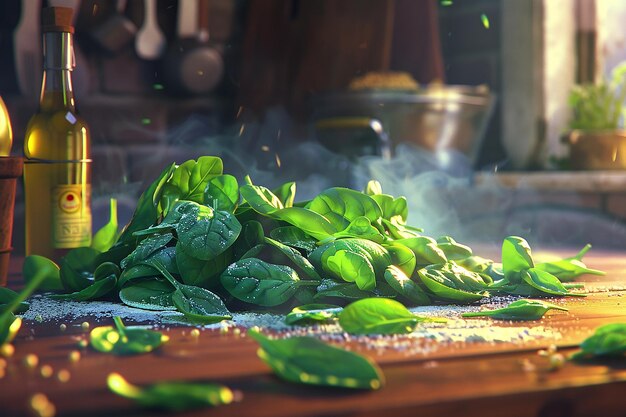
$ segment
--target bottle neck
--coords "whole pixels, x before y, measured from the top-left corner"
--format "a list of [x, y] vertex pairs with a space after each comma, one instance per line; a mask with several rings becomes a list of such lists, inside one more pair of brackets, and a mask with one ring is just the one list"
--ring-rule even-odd
[[66, 32], [46, 32], [43, 36], [44, 58], [44, 68], [40, 101], [40, 106], [41, 110], [53, 110], [66, 109], [71, 111], [75, 111], [75, 104], [73, 91], [71, 74], [74, 67], [73, 35]]

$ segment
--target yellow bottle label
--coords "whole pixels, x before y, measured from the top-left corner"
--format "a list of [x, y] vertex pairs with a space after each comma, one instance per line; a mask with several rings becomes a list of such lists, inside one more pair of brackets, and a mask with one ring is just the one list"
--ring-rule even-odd
[[71, 184], [69, 185], [58, 185], [52, 189], [52, 239], [53, 247], [58, 248], [73, 248], [91, 245], [92, 223], [92, 219], [90, 205], [90, 185], [86, 184]]

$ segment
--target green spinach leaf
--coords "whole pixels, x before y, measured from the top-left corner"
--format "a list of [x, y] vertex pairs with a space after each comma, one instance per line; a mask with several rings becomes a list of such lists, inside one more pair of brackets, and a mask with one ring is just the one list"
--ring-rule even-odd
[[429, 305], [431, 302], [429, 297], [426, 293], [417, 283], [413, 281], [399, 268], [391, 264], [386, 270], [384, 276], [386, 281], [399, 295], [416, 305]]
[[261, 345], [258, 351], [259, 357], [270, 366], [279, 377], [290, 382], [317, 385], [364, 389], [379, 389], [384, 383], [384, 377], [381, 370], [370, 360], [356, 353], [328, 345], [312, 337], [293, 337], [286, 339], [273, 340], [251, 329], [247, 334]]
[[163, 234], [157, 234], [149, 236], [140, 242], [133, 252], [121, 261], [120, 266], [124, 269], [131, 267], [148, 259], [155, 253], [163, 248], [171, 242], [174, 238], [173, 233], [165, 233]]
[[318, 285], [317, 281], [301, 281], [294, 270], [287, 266], [270, 264], [255, 258], [247, 258], [234, 263], [225, 270], [220, 279], [223, 286], [231, 295], [242, 301], [263, 306], [274, 306], [282, 304], [291, 298], [299, 287], [303, 285]]
[[273, 190], [273, 194], [277, 196], [282, 203], [284, 208], [288, 208], [293, 206], [295, 198], [296, 192], [296, 182], [288, 182], [283, 184], [279, 187], [277, 189]]
[[293, 308], [290, 313], [287, 314], [285, 318], [285, 323], [289, 325], [301, 325], [324, 324], [333, 322], [337, 317], [342, 308], [338, 306], [330, 304], [308, 304]]
[[562, 282], [566, 282], [571, 281], [577, 277], [584, 274], [601, 275], [605, 275], [605, 272], [598, 270], [588, 268], [582, 261], [582, 257], [591, 249], [591, 245], [587, 244], [576, 256], [570, 258], [549, 262], [540, 263], [535, 266], [535, 268], [548, 272], [557, 277]]
[[116, 355], [133, 355], [151, 352], [170, 339], [159, 332], [138, 327], [126, 327], [119, 316], [113, 317], [115, 327], [109, 326], [95, 327], [90, 334], [90, 342], [92, 347], [99, 352], [109, 353]]
[[161, 197], [161, 207], [166, 215], [178, 200], [186, 200], [200, 203], [204, 203], [204, 192], [211, 179], [223, 174], [223, 164], [220, 158], [212, 156], [201, 156], [197, 161], [193, 160], [189, 160], [177, 167], [164, 185]]
[[480, 300], [488, 295], [487, 289], [488, 283], [481, 275], [467, 270], [459, 266], [452, 263], [432, 265], [418, 270], [418, 275], [421, 281], [435, 298], [447, 301], [462, 303], [469, 303]]
[[398, 239], [394, 241], [407, 247], [413, 251], [416, 257], [416, 264], [421, 265], [426, 265], [446, 263], [448, 260], [442, 249], [440, 249], [436, 241], [430, 237], [424, 236], [417, 236], [404, 239]]
[[107, 384], [110, 390], [120, 396], [133, 400], [142, 407], [153, 409], [161, 409], [176, 412], [205, 407], [213, 407], [231, 403], [234, 399], [234, 394], [229, 388], [216, 384], [177, 382], [161, 382], [145, 387], [140, 387], [129, 383], [119, 373], [110, 373], [107, 378]]
[[522, 281], [545, 295], [572, 296], [585, 296], [585, 294], [574, 293], [570, 293], [556, 277], [545, 271], [533, 268], [521, 272]]
[[110, 249], [115, 243], [118, 237], [118, 231], [117, 200], [111, 197], [110, 202], [110, 217], [108, 223], [106, 224], [94, 234], [91, 245], [91, 247], [100, 252], [104, 252]]
[[601, 359], [614, 357], [623, 359], [626, 354], [626, 323], [615, 323], [603, 325], [597, 328], [594, 334], [583, 341], [580, 346], [581, 350], [573, 354], [571, 358], [578, 361], [582, 361], [592, 359]]
[[228, 249], [237, 239], [241, 231], [241, 225], [234, 215], [227, 212], [214, 210], [207, 206], [203, 206], [193, 202], [183, 202], [188, 208], [181, 218], [176, 228], [179, 241], [182, 249], [189, 255], [197, 259], [204, 260], [209, 260], [216, 257]]
[[273, 239], [266, 237], [264, 240], [267, 244], [279, 250], [283, 254], [308, 277], [313, 280], [321, 281], [321, 278], [313, 266], [308, 259], [304, 257], [296, 250]]
[[206, 187], [204, 194], [204, 203], [210, 205], [213, 209], [233, 213], [236, 209], [239, 203], [239, 186], [235, 177], [231, 175], [221, 175], [211, 179]]
[[305, 233], [300, 229], [294, 226], [284, 226], [273, 229], [270, 233], [271, 238], [289, 246], [305, 250], [308, 254], [317, 248], [316, 240]]
[[522, 299], [511, 303], [507, 306], [503, 308], [485, 311], [465, 313], [462, 314], [462, 317], [490, 317], [494, 319], [505, 320], [539, 320], [544, 316], [546, 312], [552, 309], [564, 311], [568, 311], [568, 309], [557, 305], [537, 300], [530, 300]]
[[42, 271], [46, 271], [47, 275], [43, 279], [38, 288], [45, 291], [57, 291], [65, 289], [61, 280], [59, 266], [51, 260], [45, 257], [37, 255], [29, 255], [24, 260], [22, 271], [23, 278], [27, 284]]
[[510, 236], [504, 239], [502, 247], [502, 260], [504, 276], [510, 283], [514, 284], [522, 281], [521, 273], [526, 270], [535, 266], [531, 254], [531, 250], [527, 241], [520, 237], [514, 236]]
[[337, 231], [346, 229], [352, 221], [359, 217], [364, 216], [372, 222], [376, 221], [383, 215], [380, 207], [373, 198], [367, 195], [351, 189], [338, 187], [334, 187], [326, 190], [316, 196], [307, 206], [307, 208], [327, 218]]
[[177, 309], [172, 300], [172, 296], [176, 289], [166, 280], [158, 279], [141, 280], [131, 283], [120, 290], [119, 297], [123, 303], [132, 307], [148, 310], [164, 311], [175, 310]]
[[[0, 287], [0, 313], [6, 310], [13, 300], [15, 300], [19, 295], [18, 293], [8, 288], [4, 287]], [[23, 302], [19, 303], [15, 309], [13, 313], [21, 314], [27, 311], [29, 307], [29, 303], [23, 301]]]
[[89, 247], [83, 247], [72, 249], [65, 257], [61, 259], [60, 266], [60, 278], [65, 290], [75, 292], [86, 288], [93, 283], [93, 274], [97, 264], [98, 251]]
[[404, 334], [411, 333], [415, 328], [418, 322], [426, 320], [425, 318], [417, 316], [412, 313], [402, 304], [394, 300], [382, 298], [366, 298], [354, 302], [345, 307], [339, 315], [339, 323], [344, 330], [351, 334]]
[[464, 259], [473, 255], [472, 250], [467, 246], [459, 243], [455, 241], [452, 237], [448, 236], [443, 236], [437, 239], [437, 245], [445, 254], [448, 260], [453, 260]]

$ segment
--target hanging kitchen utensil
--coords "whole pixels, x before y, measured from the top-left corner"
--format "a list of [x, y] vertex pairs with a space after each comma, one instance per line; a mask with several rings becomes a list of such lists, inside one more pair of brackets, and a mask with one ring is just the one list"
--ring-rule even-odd
[[22, 0], [21, 5], [21, 15], [19, 23], [14, 33], [14, 47], [16, 71], [20, 91], [23, 95], [36, 97], [41, 84], [41, 67], [42, 53], [40, 29], [40, 20], [41, 0]]
[[169, 89], [174, 92], [192, 94], [201, 94], [211, 92], [219, 82], [223, 73], [223, 61], [220, 53], [209, 44], [209, 0], [199, 0], [199, 2], [187, 0], [179, 2], [177, 29], [178, 37], [177, 41], [168, 51], [167, 59], [164, 60], [164, 75]]
[[93, 38], [101, 47], [109, 52], [114, 53], [118, 52], [131, 42], [137, 32], [137, 26], [124, 14], [127, 4], [127, 0], [117, 0], [115, 13], [101, 24], [93, 30], [91, 34]]
[[[158, 26], [157, 15], [157, 5], [156, 0], [144, 0], [144, 20], [135, 40], [135, 45], [136, 51], [139, 57], [146, 60], [154, 60], [160, 58], [166, 46], [166, 40], [163, 33]], [[187, 3], [187, 0], [180, 3]]]

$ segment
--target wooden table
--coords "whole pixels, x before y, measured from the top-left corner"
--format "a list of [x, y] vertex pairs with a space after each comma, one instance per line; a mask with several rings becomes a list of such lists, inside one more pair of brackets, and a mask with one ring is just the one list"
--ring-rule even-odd
[[[537, 349], [547, 346], [546, 340], [521, 346], [517, 344], [463, 343], [447, 345], [429, 353], [408, 355], [395, 350], [382, 353], [363, 352], [380, 364], [386, 377], [386, 386], [378, 391], [366, 392], [289, 384], [277, 379], [256, 355], [257, 344], [243, 335], [204, 330], [197, 340], [189, 335], [189, 328], [172, 328], [167, 332], [172, 339], [165, 346], [151, 354], [120, 358], [82, 348], [82, 359], [74, 364], [68, 360], [69, 351], [76, 349], [77, 339], [87, 335], [76, 325], [85, 320], [95, 325], [95, 318], [85, 317], [69, 323], [66, 332], [59, 331], [59, 323], [25, 322], [14, 344], [16, 353], [7, 359], [6, 375], [0, 381], [0, 416], [30, 415], [28, 409], [29, 398], [36, 393], [44, 393], [56, 407], [57, 416], [114, 416], [157, 415], [152, 412], [139, 409], [131, 402], [109, 392], [105, 383], [107, 374], [116, 370], [133, 383], [144, 384], [160, 380], [195, 380], [220, 382], [242, 393], [242, 401], [230, 405], [180, 414], [187, 416], [377, 416], [531, 416], [626, 416], [626, 365], [624, 360], [586, 365], [567, 363], [561, 370], [549, 372], [545, 358], [537, 356]], [[542, 326], [559, 331], [563, 337], [553, 341], [565, 355], [600, 325], [615, 322], [626, 322], [626, 252], [592, 252], [585, 258], [590, 266], [608, 271], [607, 277], [587, 277], [587, 288], [606, 291], [595, 292], [585, 299], [572, 298], [564, 301], [571, 311], [567, 314], [550, 314], [540, 322], [530, 322], [529, 326]], [[23, 365], [23, 358], [30, 353], [37, 354], [40, 365], [49, 364], [54, 370], [67, 369], [72, 377], [67, 383], [60, 382], [55, 377], [43, 378], [39, 368], [29, 369]], [[19, 282], [19, 260], [14, 260], [10, 280], [14, 286]], [[524, 370], [524, 363], [536, 365], [536, 371]], [[493, 321], [494, 326], [508, 325]]]

